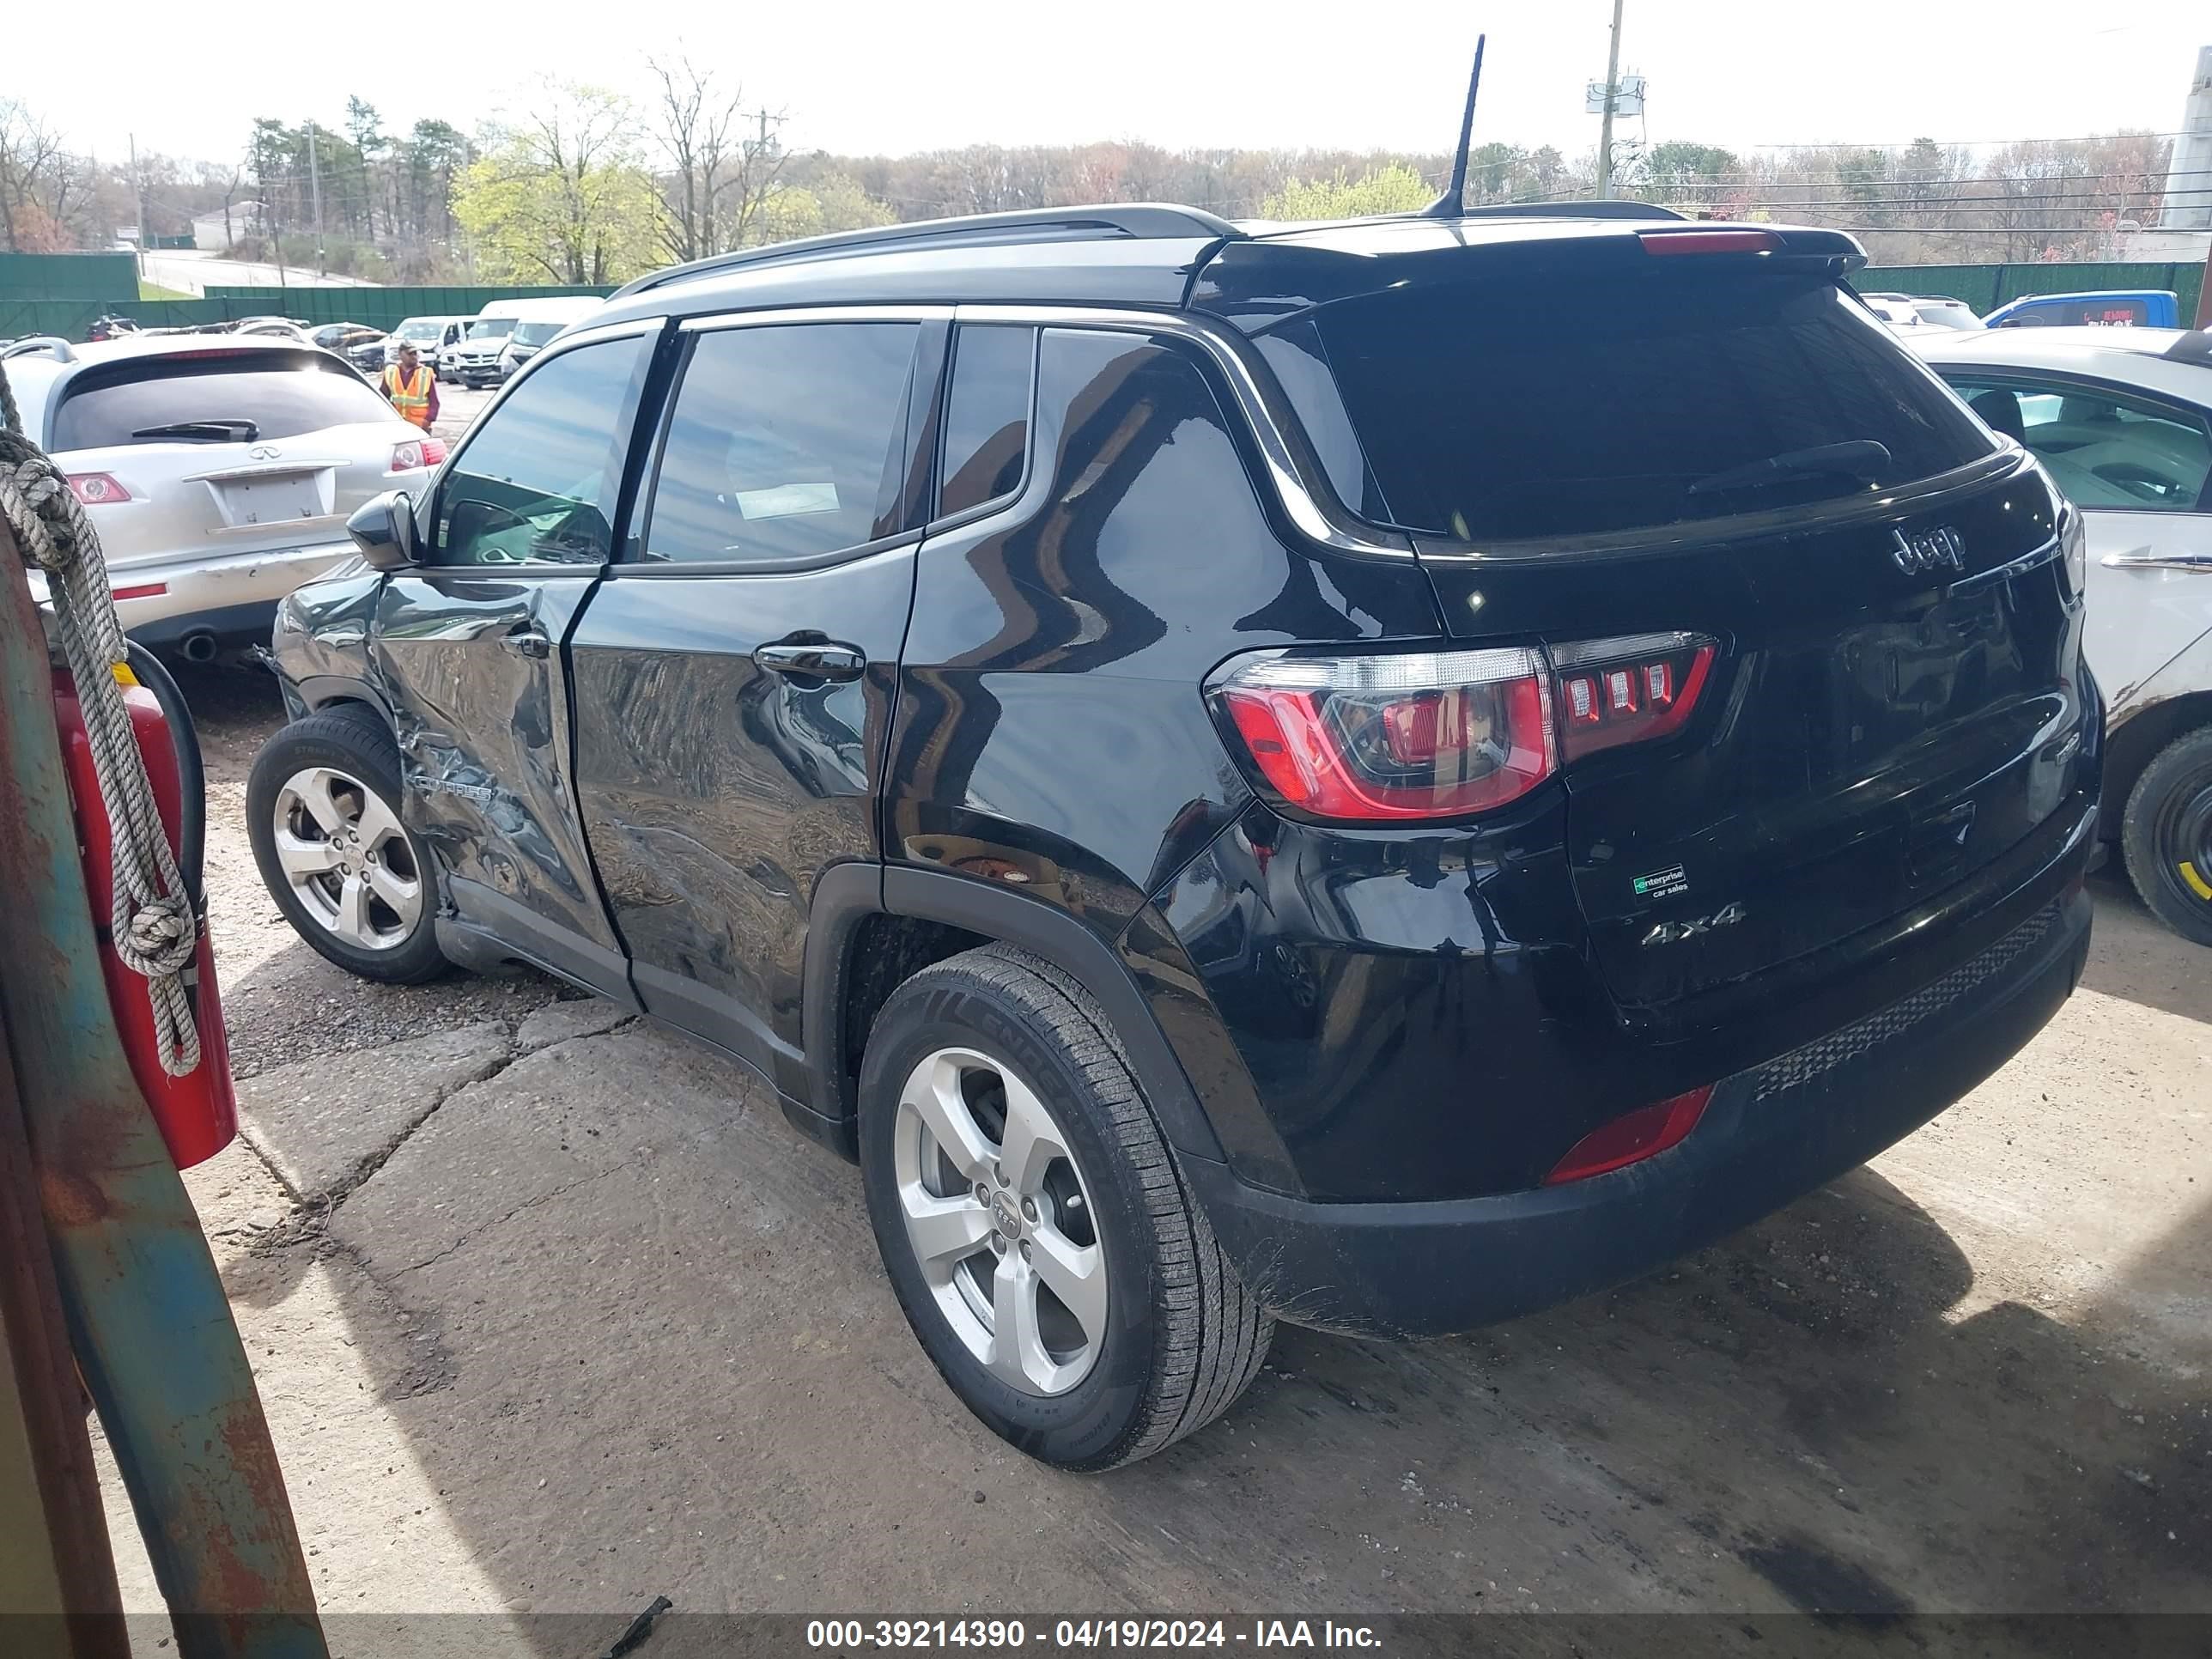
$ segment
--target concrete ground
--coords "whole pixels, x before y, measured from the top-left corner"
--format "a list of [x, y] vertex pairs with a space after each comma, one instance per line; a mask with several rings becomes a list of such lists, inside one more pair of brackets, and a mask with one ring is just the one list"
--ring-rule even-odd
[[[2098, 941], [2083, 989], [2028, 1050], [1962, 1104], [1875, 1162], [1736, 1237], [1625, 1288], [1469, 1337], [1399, 1347], [1281, 1330], [1267, 1371], [1223, 1421], [1149, 1463], [1104, 1478], [1067, 1477], [1024, 1461], [968, 1417], [912, 1340], [878, 1268], [854, 1172], [796, 1137], [747, 1074], [672, 1036], [532, 978], [385, 988], [349, 981], [295, 939], [260, 890], [240, 823], [246, 766], [277, 713], [267, 687], [240, 672], [194, 677], [210, 755], [210, 886], [246, 1133], [190, 1178], [252, 1356], [326, 1613], [634, 1612], [660, 1594], [686, 1612], [1677, 1611], [2212, 1610], [2212, 955], [2162, 932], [2113, 877], [2098, 878]], [[133, 1607], [158, 1608], [119, 1493], [111, 1505]]]

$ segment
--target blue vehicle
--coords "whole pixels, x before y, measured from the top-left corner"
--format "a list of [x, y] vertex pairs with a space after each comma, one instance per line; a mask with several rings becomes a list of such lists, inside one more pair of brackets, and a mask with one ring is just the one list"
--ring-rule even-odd
[[2022, 296], [1999, 307], [1984, 317], [1985, 325], [1991, 328], [2028, 326], [2121, 326], [2175, 328], [2185, 326], [2180, 317], [2178, 294], [2169, 290], [2112, 290], [2091, 292]]

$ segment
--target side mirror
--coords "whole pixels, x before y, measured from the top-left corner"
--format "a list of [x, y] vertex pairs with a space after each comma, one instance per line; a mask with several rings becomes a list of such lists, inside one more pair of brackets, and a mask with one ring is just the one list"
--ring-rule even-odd
[[379, 570], [404, 569], [413, 564], [416, 552], [412, 501], [405, 491], [391, 491], [377, 496], [356, 511], [347, 520], [347, 530], [366, 562]]

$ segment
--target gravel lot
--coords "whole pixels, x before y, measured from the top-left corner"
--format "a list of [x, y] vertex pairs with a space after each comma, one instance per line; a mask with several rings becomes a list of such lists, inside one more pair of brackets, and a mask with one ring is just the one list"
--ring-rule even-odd
[[[535, 977], [380, 988], [349, 981], [295, 940], [261, 890], [240, 823], [246, 767], [280, 709], [258, 672], [193, 673], [210, 763], [210, 887], [248, 1134], [190, 1178], [253, 1356], [326, 1613], [479, 1612], [465, 1650], [588, 1653], [657, 1593], [689, 1612], [1516, 1611], [2212, 1611], [2212, 955], [2160, 932], [2114, 878], [2098, 878], [2099, 937], [2084, 988], [2031, 1048], [1965, 1103], [1875, 1163], [1740, 1236], [1631, 1286], [1505, 1327], [1412, 1347], [1282, 1331], [1269, 1369], [1239, 1407], [1198, 1438], [1121, 1475], [1072, 1479], [1026, 1462], [967, 1417], [915, 1346], [879, 1274], [854, 1172], [799, 1140], [740, 1070]], [[592, 1635], [538, 1642], [513, 1614], [592, 1614]], [[125, 1567], [131, 1606], [161, 1606], [137, 1559]]]

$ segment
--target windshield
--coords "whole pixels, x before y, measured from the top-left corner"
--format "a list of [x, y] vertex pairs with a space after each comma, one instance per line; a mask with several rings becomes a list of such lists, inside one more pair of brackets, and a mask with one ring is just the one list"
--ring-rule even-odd
[[[1318, 313], [1322, 341], [1390, 522], [1476, 543], [1607, 533], [1758, 511], [1927, 478], [1991, 453], [1991, 441], [1937, 380], [1846, 292], [1827, 280], [1767, 270], [1502, 277], [1449, 287], [1390, 290], [1325, 307]], [[1759, 463], [1856, 445], [1852, 465], [1784, 465], [1720, 482]], [[1356, 477], [1337, 482], [1348, 502], [1362, 498]]]
[[397, 340], [418, 343], [436, 341], [440, 337], [442, 325], [436, 320], [411, 319], [402, 324], [391, 337]]
[[470, 323], [465, 337], [473, 340], [505, 337], [515, 329], [515, 319], [509, 318], [480, 318]]
[[514, 343], [532, 346], [542, 346], [554, 338], [566, 325], [557, 322], [527, 321], [518, 324], [512, 336]]

